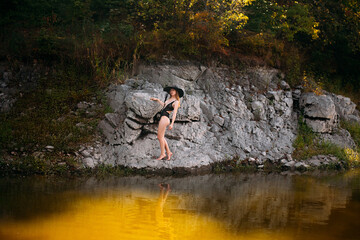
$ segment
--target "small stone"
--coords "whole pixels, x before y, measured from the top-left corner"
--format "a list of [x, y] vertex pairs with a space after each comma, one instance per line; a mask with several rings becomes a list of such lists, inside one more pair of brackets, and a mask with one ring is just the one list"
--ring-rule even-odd
[[80, 102], [77, 104], [77, 108], [81, 110], [87, 109], [89, 106], [89, 104], [88, 103], [83, 101], [84, 102]]
[[308, 165], [303, 162], [298, 162], [295, 164], [295, 168], [309, 168], [309, 165]]
[[88, 157], [84, 159], [83, 162], [86, 167], [92, 168], [96, 167], [95, 166], [94, 160], [90, 157]]
[[254, 162], [257, 161], [253, 158], [251, 157], [247, 160], [250, 162]]
[[316, 166], [317, 167], [321, 165], [321, 164], [320, 160], [316, 159], [311, 159], [313, 160], [309, 160], [309, 164], [313, 166]]
[[270, 100], [274, 100], [278, 102], [280, 99], [278, 92], [274, 91], [269, 91], [268, 93], [267, 91], [267, 96]]
[[259, 170], [260, 169], [264, 168], [264, 165], [258, 165]]
[[296, 168], [300, 167], [304, 165], [302, 162], [297, 162], [295, 165]]
[[220, 125], [221, 126], [225, 125], [224, 124], [224, 120], [225, 122], [224, 118], [223, 118], [219, 116], [215, 116], [214, 118], [214, 122]]
[[65, 162], [62, 162], [58, 163], [58, 166], [65, 166], [67, 164]]
[[91, 155], [91, 154], [88, 150], [84, 150], [80, 153], [85, 157], [90, 157]]
[[49, 145], [44, 148], [48, 151], [51, 152], [54, 150], [54, 146]]
[[37, 152], [39, 151], [35, 152], [32, 154], [35, 158], [39, 158], [40, 159], [44, 158], [44, 153], [42, 152]]
[[291, 161], [289, 162], [288, 162], [284, 165], [288, 167], [293, 167], [295, 165], [295, 161]]
[[290, 88], [289, 84], [287, 82], [283, 81], [280, 82], [280, 87], [284, 90], [289, 90]]
[[75, 126], [80, 128], [84, 128], [86, 125], [84, 123], [80, 122], [79, 124], [78, 122]]
[[86, 111], [86, 116], [89, 117], [94, 117], [98, 114], [96, 112], [92, 111], [90, 112]]
[[263, 156], [266, 156], [266, 152], [265, 151], [261, 153]]
[[214, 133], [218, 133], [221, 129], [217, 124], [213, 124], [211, 128], [210, 127], [210, 131]]
[[244, 149], [245, 153], [250, 153], [251, 152], [251, 148], [248, 146], [247, 145]]
[[281, 162], [280, 160], [281, 164], [285, 164], [289, 162], [285, 159], [281, 159]]

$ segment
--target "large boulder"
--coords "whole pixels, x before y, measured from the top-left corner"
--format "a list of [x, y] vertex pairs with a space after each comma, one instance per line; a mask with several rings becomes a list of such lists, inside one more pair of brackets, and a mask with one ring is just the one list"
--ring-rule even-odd
[[153, 90], [136, 90], [138, 91], [133, 91], [127, 94], [126, 98], [125, 99], [126, 106], [130, 109], [136, 114], [141, 117], [147, 119], [153, 118], [157, 112], [161, 110], [162, 106], [158, 103], [149, 99], [152, 97], [156, 97], [161, 98], [161, 93], [157, 91]]
[[330, 133], [338, 127], [338, 122], [339, 117], [336, 111], [335, 105], [331, 97], [326, 95], [317, 95], [311, 92], [312, 93], [305, 93], [301, 95], [300, 102], [300, 106], [303, 111], [306, 124], [312, 128], [314, 132], [325, 133]]

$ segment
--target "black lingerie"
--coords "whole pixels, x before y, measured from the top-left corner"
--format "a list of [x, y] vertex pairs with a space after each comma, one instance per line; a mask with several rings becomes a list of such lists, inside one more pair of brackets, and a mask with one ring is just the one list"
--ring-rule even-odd
[[165, 116], [169, 118], [170, 116], [171, 115], [167, 112], [169, 111], [173, 111], [174, 109], [172, 105], [175, 101], [174, 101], [170, 103], [165, 106], [161, 111], [161, 116]]

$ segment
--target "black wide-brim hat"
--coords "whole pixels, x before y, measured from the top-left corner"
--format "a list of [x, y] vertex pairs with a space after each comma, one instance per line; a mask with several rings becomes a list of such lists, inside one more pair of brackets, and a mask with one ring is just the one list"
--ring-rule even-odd
[[180, 98], [184, 96], [184, 91], [182, 89], [175, 86], [167, 86], [169, 87], [165, 87], [163, 90], [170, 94], [170, 90], [173, 89], [175, 89], [177, 92]]

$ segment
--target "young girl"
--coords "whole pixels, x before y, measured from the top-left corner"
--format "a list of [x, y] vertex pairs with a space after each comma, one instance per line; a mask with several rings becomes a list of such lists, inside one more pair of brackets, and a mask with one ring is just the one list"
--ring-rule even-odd
[[[161, 160], [166, 157], [165, 151], [166, 149], [167, 155], [167, 160], [170, 160], [173, 154], [170, 150], [166, 140], [165, 137], [165, 131], [167, 126], [169, 126], [170, 131], [173, 127], [176, 117], [177, 111], [180, 105], [180, 98], [184, 96], [184, 91], [181, 89], [177, 87], [165, 87], [164, 90], [170, 94], [170, 98], [167, 101], [163, 102], [156, 98], [150, 98], [150, 100], [156, 101], [160, 103], [163, 107], [162, 111], [161, 112], [161, 117], [159, 123], [157, 136], [160, 144], [160, 149], [161, 151], [160, 155], [157, 159], [157, 160]], [[171, 111], [174, 111], [172, 117], [171, 124], [170, 122], [170, 118], [169, 118]]]

